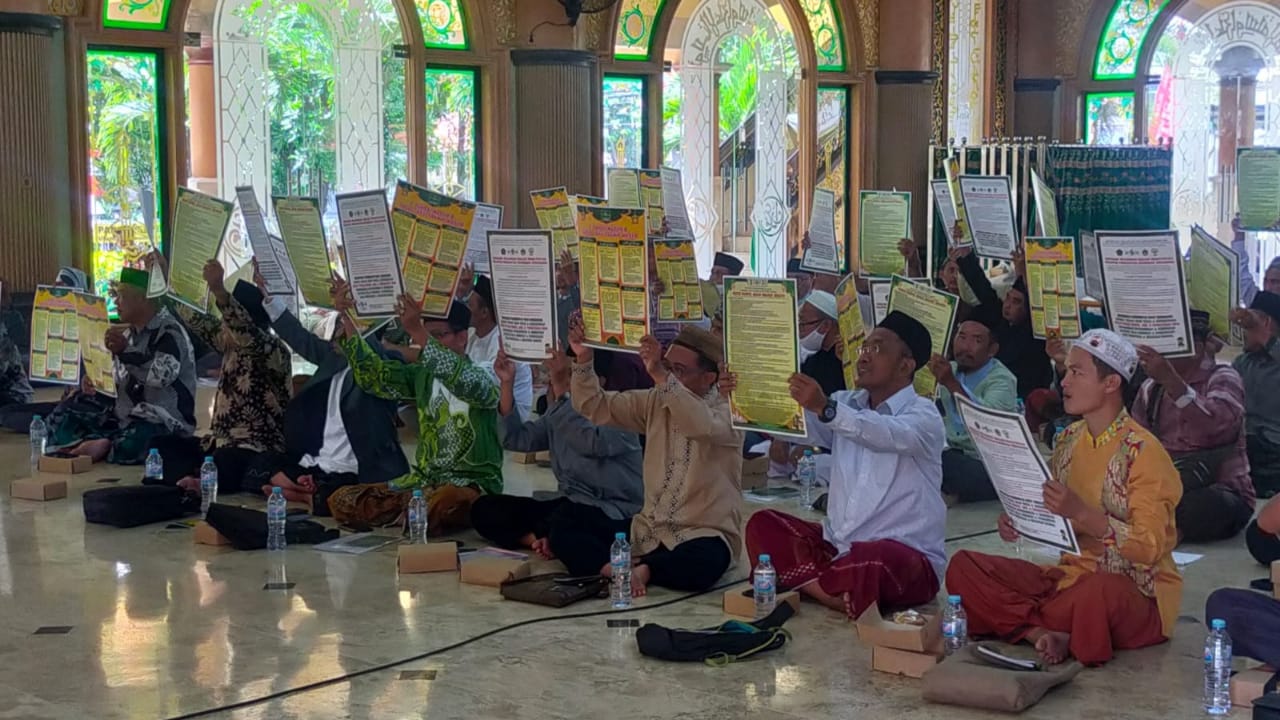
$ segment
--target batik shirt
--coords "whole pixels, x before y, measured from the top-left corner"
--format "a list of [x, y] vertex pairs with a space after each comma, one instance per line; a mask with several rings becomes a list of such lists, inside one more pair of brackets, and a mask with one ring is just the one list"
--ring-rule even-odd
[[196, 381], [192, 344], [184, 328], [168, 310], [162, 309], [140, 330], [130, 327], [126, 329], [126, 349], [114, 359], [114, 373], [118, 393], [115, 406], [116, 416], [124, 426], [132, 420], [151, 422], [165, 427], [168, 432], [188, 435], [194, 430], [195, 420], [194, 414]]
[[217, 447], [239, 448], [259, 452], [284, 452], [284, 410], [291, 395], [291, 353], [283, 342], [269, 331], [255, 325], [245, 309], [231, 296], [226, 304], [217, 303], [223, 319], [198, 313], [185, 306], [178, 306], [178, 313], [195, 334], [221, 354], [221, 370], [212, 417], [210, 438]]
[[487, 371], [432, 339], [422, 350], [416, 362], [406, 363], [379, 357], [362, 337], [345, 337], [340, 344], [349, 361], [355, 381], [365, 392], [382, 399], [415, 401], [417, 409], [419, 436], [413, 467], [408, 475], [390, 482], [396, 489], [433, 488], [448, 485], [477, 487], [484, 493], [496, 494], [502, 491], [502, 450], [497, 433], [499, 389]]
[[28, 380], [27, 373], [21, 353], [9, 335], [5, 326], [0, 323], [0, 407], [11, 404], [31, 403], [33, 392]]

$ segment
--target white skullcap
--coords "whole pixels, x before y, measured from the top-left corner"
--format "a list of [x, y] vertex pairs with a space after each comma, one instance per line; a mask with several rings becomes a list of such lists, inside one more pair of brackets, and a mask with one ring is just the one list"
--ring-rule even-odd
[[1113, 331], [1105, 329], [1095, 329], [1087, 332], [1073, 343], [1074, 346], [1092, 355], [1117, 372], [1127, 381], [1131, 381], [1138, 365], [1138, 357], [1136, 349], [1132, 343]]
[[838, 320], [838, 315], [837, 302], [835, 296], [828, 292], [820, 290], [812, 290], [803, 300], [803, 304], [808, 304], [812, 306], [822, 314], [833, 320]]

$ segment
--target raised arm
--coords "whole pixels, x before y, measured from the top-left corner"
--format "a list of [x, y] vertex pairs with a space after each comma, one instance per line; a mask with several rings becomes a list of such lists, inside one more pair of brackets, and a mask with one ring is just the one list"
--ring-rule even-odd
[[640, 450], [639, 440], [635, 433], [612, 428], [594, 425], [579, 413], [574, 410], [570, 402], [561, 402], [548, 409], [545, 419], [556, 424], [561, 436], [569, 447], [584, 456], [598, 458], [615, 457]]
[[1251, 304], [1259, 289], [1256, 285], [1250, 267], [1250, 258], [1246, 243], [1246, 235], [1237, 218], [1232, 222], [1233, 232], [1233, 239], [1231, 245], [1232, 250], [1237, 254], [1239, 267], [1238, 269], [1240, 294], [1239, 303], [1247, 308]]
[[159, 300], [162, 306], [166, 308], [181, 320], [185, 327], [205, 344], [221, 353], [227, 352], [223, 346], [221, 334], [222, 322], [210, 314], [199, 312], [166, 296]]
[[860, 410], [841, 403], [837, 408], [836, 417], [828, 424], [833, 435], [842, 436], [876, 451], [912, 456], [936, 458], [941, 456], [945, 443], [945, 432], [943, 422], [936, 408], [930, 403], [921, 402], [911, 397], [909, 406], [899, 415], [884, 415], [870, 409]]
[[654, 391], [657, 395], [658, 406], [667, 409], [682, 434], [690, 439], [721, 445], [742, 446], [743, 434], [732, 427], [732, 418], [728, 403], [719, 397], [712, 403], [693, 394], [672, 375], [668, 375], [662, 383], [655, 385]]
[[968, 285], [981, 305], [999, 305], [1001, 302], [990, 281], [980, 264], [978, 257], [972, 251], [957, 254], [956, 263], [964, 280]]
[[547, 417], [541, 417], [527, 421], [522, 421], [518, 412], [513, 411], [501, 417], [498, 428], [501, 443], [505, 450], [525, 453], [546, 451], [550, 449], [550, 440], [547, 428]]
[[428, 338], [419, 355], [416, 366], [422, 369], [444, 385], [453, 395], [473, 407], [481, 409], [497, 409], [499, 402], [499, 389], [491, 374], [483, 368], [472, 363], [469, 359], [454, 352], [441, 344], [433, 338]]
[[270, 333], [256, 326], [245, 308], [231, 295], [217, 296], [217, 304], [222, 314], [223, 321], [222, 325], [229, 333], [232, 341], [241, 347], [248, 347], [255, 344], [266, 343]]
[[297, 318], [289, 312], [283, 301], [278, 298], [272, 297], [264, 301], [264, 306], [271, 320], [274, 331], [293, 351], [310, 363], [320, 366], [325, 361], [337, 354], [331, 343], [325, 341], [305, 329]]
[[1190, 414], [1190, 426], [1201, 428], [1204, 432], [1204, 440], [1206, 444], [1217, 446], [1224, 445], [1236, 440], [1242, 431], [1244, 420], [1245, 393], [1242, 378], [1233, 368], [1221, 367], [1214, 372], [1206, 386], [1204, 394], [1195, 393], [1193, 399], [1182, 408], [1181, 412]]
[[419, 365], [409, 364], [383, 358], [357, 333], [349, 333], [340, 341], [340, 345], [349, 362], [354, 380], [360, 388], [371, 395], [383, 399], [392, 400], [415, 399], [415, 387], [420, 375], [426, 371]]
[[584, 362], [575, 363], [572, 371], [570, 396], [574, 408], [588, 420], [596, 425], [605, 425], [637, 433], [644, 433], [647, 427], [650, 395], [655, 390], [637, 390], [622, 392], [607, 392], [602, 389], [589, 358]]

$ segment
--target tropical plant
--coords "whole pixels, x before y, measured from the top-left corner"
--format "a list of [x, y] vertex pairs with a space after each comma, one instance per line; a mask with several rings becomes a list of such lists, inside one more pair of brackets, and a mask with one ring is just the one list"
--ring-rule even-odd
[[476, 167], [476, 150], [472, 142], [475, 131], [475, 72], [467, 69], [427, 68], [425, 79], [425, 98], [427, 123], [427, 177], [432, 188], [447, 195], [468, 199], [475, 199]]
[[91, 172], [96, 188], [96, 198], [100, 206], [95, 212], [111, 215], [116, 222], [133, 223], [143, 220], [141, 197], [143, 193], [154, 195], [156, 178], [155, 57], [150, 55], [92, 51], [88, 55], [87, 109], [92, 157]]

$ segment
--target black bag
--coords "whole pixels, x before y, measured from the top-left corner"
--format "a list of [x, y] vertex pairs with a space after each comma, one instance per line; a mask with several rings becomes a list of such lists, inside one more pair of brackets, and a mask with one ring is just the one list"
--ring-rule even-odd
[[1276, 673], [1264, 686], [1264, 696], [1253, 700], [1253, 720], [1280, 720], [1280, 695], [1277, 691], [1277, 684], [1280, 679], [1280, 673]]
[[[236, 550], [251, 550], [266, 549], [267, 543], [266, 512], [237, 506], [215, 503], [210, 505], [205, 521], [227, 539]], [[340, 532], [336, 529], [329, 529], [303, 515], [294, 515], [286, 517], [285, 532], [286, 542], [291, 545], [315, 544], [339, 538]]]
[[789, 603], [781, 603], [768, 617], [752, 622], [730, 621], [715, 627], [697, 630], [671, 629], [653, 624], [646, 624], [637, 631], [636, 637], [640, 652], [644, 655], [665, 660], [685, 662], [703, 662], [712, 666], [723, 666], [759, 653], [779, 649], [790, 639], [790, 634], [781, 627], [795, 612]]
[[178, 519], [198, 511], [200, 504], [199, 496], [189, 495], [181, 488], [164, 486], [124, 486], [90, 490], [83, 494], [83, 510], [87, 522], [105, 524], [120, 528], [127, 528], [153, 523]]
[[556, 608], [562, 608], [582, 600], [600, 597], [605, 593], [609, 585], [609, 579], [599, 576], [574, 578], [565, 573], [550, 573], [504, 581], [500, 586], [500, 593], [504, 599], [530, 603]]

